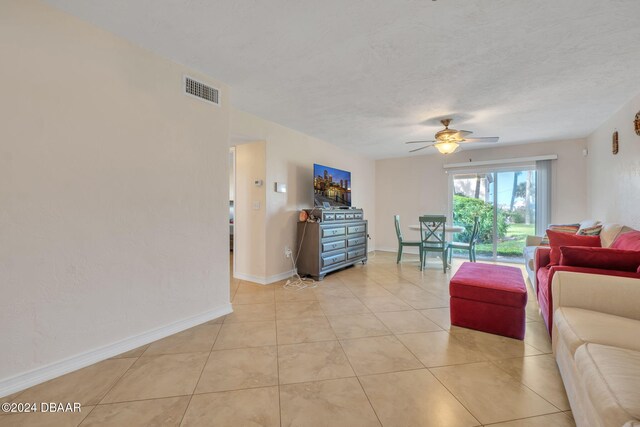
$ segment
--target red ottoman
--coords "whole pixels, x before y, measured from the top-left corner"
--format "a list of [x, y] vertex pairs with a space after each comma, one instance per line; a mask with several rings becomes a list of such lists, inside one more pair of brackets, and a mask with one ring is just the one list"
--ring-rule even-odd
[[525, 308], [527, 301], [527, 293], [521, 270], [517, 268], [512, 267], [478, 263], [464, 262], [450, 281], [450, 313], [452, 325], [473, 329], [522, 340], [525, 334]]

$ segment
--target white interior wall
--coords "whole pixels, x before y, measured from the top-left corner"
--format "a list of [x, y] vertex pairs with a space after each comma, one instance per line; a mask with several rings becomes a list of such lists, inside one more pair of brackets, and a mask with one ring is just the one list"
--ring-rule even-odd
[[[265, 178], [266, 172], [266, 144], [263, 140], [251, 143], [247, 143], [236, 146], [236, 190], [234, 238], [235, 242], [234, 257], [235, 269], [234, 273], [237, 278], [250, 281], [256, 281], [260, 278], [264, 278], [266, 273], [266, 230], [265, 226], [266, 198]], [[259, 186], [255, 185], [255, 180], [262, 180], [263, 184]]]
[[[640, 93], [623, 106], [587, 138], [588, 153], [588, 197], [591, 216], [604, 221], [621, 223], [636, 228], [640, 228], [640, 137], [634, 131], [633, 123], [635, 116], [640, 110]], [[619, 152], [616, 156], [612, 154], [612, 134], [616, 129], [619, 133]]]
[[417, 223], [419, 215], [427, 213], [447, 213], [449, 200], [448, 176], [443, 164], [525, 157], [549, 154], [558, 154], [558, 160], [553, 161], [552, 172], [553, 176], [552, 211], [551, 222], [572, 222], [581, 220], [588, 216], [586, 206], [586, 159], [582, 153], [586, 143], [583, 139], [569, 141], [547, 142], [525, 145], [515, 145], [463, 151], [446, 156], [437, 154], [380, 160], [376, 162], [375, 186], [376, 190], [376, 214], [377, 248], [381, 250], [397, 251], [397, 242], [392, 216], [399, 213], [405, 239], [414, 240], [418, 238], [418, 233], [407, 229], [408, 225]]
[[[216, 317], [229, 311], [228, 232], [228, 177], [229, 99], [227, 86], [146, 51], [93, 26], [35, 1], [8, 0], [0, 2], [0, 118], [0, 284], [2, 295], [0, 302], [0, 395], [96, 361], [96, 357], [110, 357], [110, 346], [120, 343], [120, 349], [169, 332], [161, 327], [187, 327], [189, 322]], [[189, 74], [222, 90], [221, 108], [184, 95], [182, 85], [183, 74]]]
[[[291, 273], [291, 260], [284, 256], [285, 245], [295, 250], [296, 240], [296, 224], [299, 210], [313, 206], [313, 164], [317, 163], [350, 171], [352, 175], [352, 205], [364, 209], [366, 218], [369, 222], [369, 231], [372, 237], [370, 248], [375, 248], [375, 161], [369, 159], [321, 140], [311, 137], [277, 124], [232, 108], [231, 117], [231, 133], [266, 141], [266, 177], [264, 185], [266, 192], [266, 209], [264, 213], [266, 228], [266, 270], [260, 281], [268, 283], [288, 277]], [[282, 182], [287, 184], [287, 193], [275, 193], [274, 188], [275, 182]], [[235, 255], [239, 259], [244, 255], [239, 252]], [[261, 251], [260, 247], [252, 250]]]

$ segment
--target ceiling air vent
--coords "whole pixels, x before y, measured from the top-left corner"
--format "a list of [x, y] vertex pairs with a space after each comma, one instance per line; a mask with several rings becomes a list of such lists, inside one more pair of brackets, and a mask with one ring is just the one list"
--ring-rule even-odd
[[220, 105], [219, 98], [219, 90], [210, 86], [206, 85], [191, 78], [186, 75], [184, 79], [185, 85], [185, 93], [198, 98], [212, 103], [216, 105]]

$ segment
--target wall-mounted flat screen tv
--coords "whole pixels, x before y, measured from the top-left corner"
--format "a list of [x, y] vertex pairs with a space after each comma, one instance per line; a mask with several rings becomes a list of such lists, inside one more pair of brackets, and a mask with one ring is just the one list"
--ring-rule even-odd
[[351, 172], [317, 164], [314, 164], [314, 177], [313, 181], [314, 191], [314, 206], [322, 206], [325, 202], [329, 203], [332, 207], [351, 207]]

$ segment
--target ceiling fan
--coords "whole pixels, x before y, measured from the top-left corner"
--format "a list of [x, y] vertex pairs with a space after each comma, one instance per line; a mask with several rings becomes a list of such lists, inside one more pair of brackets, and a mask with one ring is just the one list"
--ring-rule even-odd
[[414, 152], [434, 146], [441, 154], [450, 154], [456, 151], [460, 144], [479, 142], [486, 143], [497, 143], [500, 137], [481, 137], [467, 138], [468, 135], [472, 134], [472, 131], [450, 129], [448, 126], [452, 121], [452, 119], [444, 119], [440, 121], [446, 128], [435, 133], [435, 140], [408, 141], [406, 144], [429, 143], [428, 145], [409, 151]]

